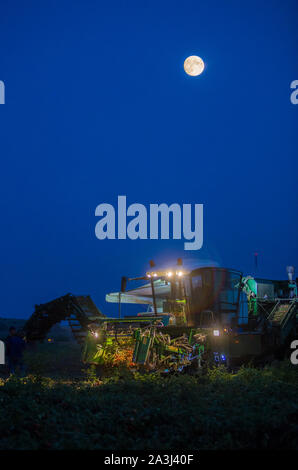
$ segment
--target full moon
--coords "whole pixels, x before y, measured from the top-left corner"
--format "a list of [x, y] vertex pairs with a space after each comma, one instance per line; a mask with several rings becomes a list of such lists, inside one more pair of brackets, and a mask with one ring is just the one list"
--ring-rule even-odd
[[203, 72], [204, 68], [204, 63], [202, 59], [200, 57], [196, 56], [189, 56], [184, 62], [184, 69], [187, 74], [191, 76], [197, 76], [201, 74]]

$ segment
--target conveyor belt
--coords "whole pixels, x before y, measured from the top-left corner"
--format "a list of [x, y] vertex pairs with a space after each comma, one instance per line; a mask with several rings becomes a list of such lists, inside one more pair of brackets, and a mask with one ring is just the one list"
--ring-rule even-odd
[[282, 322], [287, 314], [291, 306], [291, 304], [290, 303], [286, 303], [284, 304], [279, 304], [275, 309], [271, 320], [273, 325], [279, 326]]
[[298, 313], [298, 303], [297, 299], [287, 299], [285, 300], [279, 300], [274, 307], [268, 317], [268, 319], [273, 327], [277, 329], [279, 333], [282, 344], [286, 339], [292, 332], [296, 325], [296, 316]]
[[84, 340], [88, 330], [88, 325], [94, 322], [99, 318], [103, 318], [104, 316], [99, 310], [93, 302], [90, 296], [77, 296], [70, 294], [68, 294], [47, 303], [35, 306], [35, 311], [26, 323], [24, 329], [28, 341], [44, 340], [52, 326], [64, 320], [68, 320], [71, 329], [74, 336], [78, 343], [82, 343]]

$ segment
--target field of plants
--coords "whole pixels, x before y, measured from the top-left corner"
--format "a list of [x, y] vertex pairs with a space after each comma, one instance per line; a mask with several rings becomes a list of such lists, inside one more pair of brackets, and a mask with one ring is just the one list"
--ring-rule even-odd
[[210, 369], [205, 375], [197, 376], [182, 375], [162, 376], [148, 373], [144, 374], [117, 367], [99, 378], [94, 369], [83, 365], [80, 360], [80, 349], [74, 342], [39, 345], [37, 349], [27, 352], [26, 362], [28, 375], [23, 378], [9, 377], [3, 369], [0, 376], [0, 449], [71, 449], [140, 450], [167, 449], [171, 450], [236, 449], [298, 449], [298, 367], [292, 366], [289, 362], [277, 363], [262, 370], [246, 367], [233, 374], [221, 369]]

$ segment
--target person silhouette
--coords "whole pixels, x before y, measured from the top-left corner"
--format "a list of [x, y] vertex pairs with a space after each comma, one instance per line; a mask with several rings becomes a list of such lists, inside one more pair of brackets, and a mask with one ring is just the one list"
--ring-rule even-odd
[[25, 371], [23, 360], [23, 355], [26, 345], [24, 339], [17, 335], [17, 329], [12, 325], [9, 329], [9, 335], [6, 340], [6, 349], [8, 360], [8, 366], [10, 374], [15, 374], [18, 368], [23, 376]]

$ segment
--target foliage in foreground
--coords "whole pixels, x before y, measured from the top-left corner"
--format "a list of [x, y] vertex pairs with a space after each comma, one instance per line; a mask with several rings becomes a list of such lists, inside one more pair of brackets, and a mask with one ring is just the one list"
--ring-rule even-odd
[[75, 449], [167, 449], [171, 450], [220, 449], [298, 449], [298, 368], [286, 363], [261, 370], [243, 368], [233, 376], [222, 369], [211, 369], [207, 375], [199, 377], [185, 375], [164, 377], [152, 374], [139, 374], [120, 371], [113, 376], [99, 381], [93, 373], [89, 373], [88, 377], [77, 382], [70, 382], [35, 376], [19, 379], [14, 377], [0, 381], [0, 449]]

